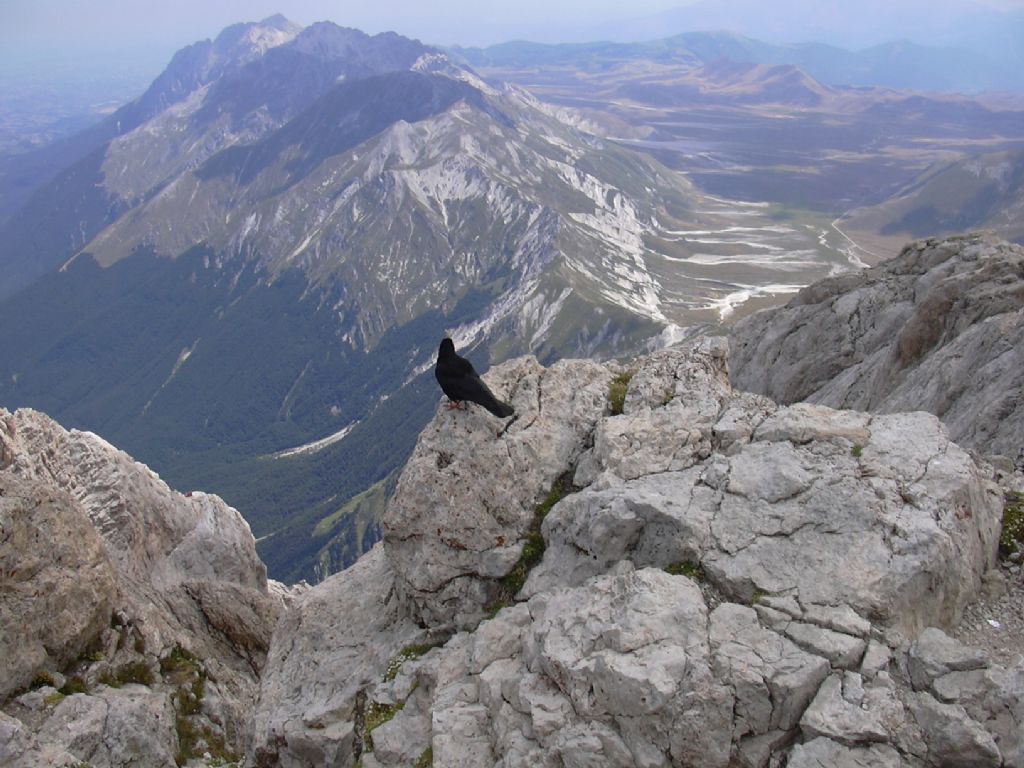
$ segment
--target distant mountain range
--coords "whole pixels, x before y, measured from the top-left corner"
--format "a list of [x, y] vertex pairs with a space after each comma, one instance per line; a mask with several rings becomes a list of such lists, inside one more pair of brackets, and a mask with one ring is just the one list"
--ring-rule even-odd
[[[631, 62], [646, 61], [695, 69], [723, 62], [795, 66], [822, 83], [838, 86], [871, 86], [901, 89], [974, 93], [984, 91], [1024, 91], [1024, 66], [1007, 66], [1005, 60], [964, 48], [927, 46], [907, 41], [888, 42], [854, 51], [819, 42], [772, 44], [731, 32], [689, 32], [642, 43], [603, 42], [568, 44], [545, 44], [525, 42], [510, 42], [483, 48], [452, 48], [452, 53], [474, 67], [568, 67], [584, 72], [605, 71]], [[657, 31], [680, 27], [665, 23]]]
[[[0, 228], [0, 404], [36, 406], [73, 426], [97, 431], [152, 465], [176, 486], [215, 489], [247, 515], [274, 577], [316, 579], [354, 559], [376, 537], [373, 514], [440, 396], [429, 372], [439, 339], [448, 332], [477, 365], [531, 351], [541, 358], [622, 354], [680, 337], [681, 326], [714, 321], [753, 296], [784, 292], [849, 263], [841, 253], [822, 261], [815, 232], [797, 232], [750, 203], [738, 206], [700, 194], [686, 179], [644, 155], [577, 130], [573, 115], [542, 104], [516, 87], [491, 87], [439, 51], [393, 34], [371, 36], [323, 22], [301, 30], [279, 17], [231, 27], [214, 40], [184, 49], [142, 98], [35, 162], [68, 164]], [[752, 249], [744, 242], [760, 232], [766, 241]]]
[[659, 39], [666, 34], [710, 30], [726, 30], [776, 44], [817, 42], [852, 50], [868, 49], [898, 40], [908, 40], [920, 45], [959, 49], [1009, 63], [1024, 61], [1024, 10], [1002, 11], [974, 0], [866, 0], [856, 3], [838, 3], [833, 0], [779, 0], [770, 4], [754, 0], [702, 0], [648, 16], [629, 18], [606, 24], [578, 25], [576, 40], [586, 39], [625, 42]]

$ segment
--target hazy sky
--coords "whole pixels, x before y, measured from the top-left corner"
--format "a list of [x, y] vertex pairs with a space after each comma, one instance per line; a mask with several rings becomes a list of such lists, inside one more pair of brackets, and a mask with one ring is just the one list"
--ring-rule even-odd
[[238, 21], [256, 20], [279, 12], [302, 25], [324, 19], [370, 32], [393, 30], [434, 43], [488, 43], [521, 36], [525, 29], [540, 34], [584, 18], [590, 21], [641, 16], [688, 4], [694, 0], [602, 0], [519, 0], [502, 3], [483, 3], [478, 0], [358, 0], [177, 0], [162, 2], [139, 0], [0, 0], [0, 43], [75, 43], [140, 39], [180, 46], [196, 40], [214, 36], [225, 26]]
[[[134, 56], [140, 51], [164, 60], [175, 50], [198, 40], [215, 36], [222, 28], [234, 22], [257, 20], [279, 12], [302, 25], [325, 19], [373, 33], [391, 29], [435, 44], [486, 44], [511, 39], [530, 39], [549, 42], [577, 39], [572, 33], [581, 23], [591, 28], [620, 19], [634, 19], [689, 4], [696, 0], [517, 0], [513, 2], [485, 3], [477, 0], [265, 0], [19, 0], [0, 0], [0, 58], [25, 53], [62, 51], [72, 57], [88, 54], [115, 56], [121, 51]], [[1024, 0], [975, 0], [987, 5], [1007, 9], [1024, 9]], [[859, 0], [834, 0], [838, 8], [855, 8]], [[665, 30], [668, 35], [681, 30]]]

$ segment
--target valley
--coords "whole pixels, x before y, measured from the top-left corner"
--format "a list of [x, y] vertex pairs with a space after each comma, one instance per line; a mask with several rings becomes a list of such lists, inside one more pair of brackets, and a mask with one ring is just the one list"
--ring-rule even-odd
[[[649, 50], [628, 48], [608, 58], [568, 46], [534, 46], [510, 52], [501, 47], [460, 51], [488, 79], [519, 84], [545, 101], [571, 110], [584, 125], [621, 144], [647, 152], [669, 167], [684, 172], [701, 190], [727, 199], [764, 201], [838, 217], [858, 207], [881, 204], [926, 171], [973, 156], [1024, 149], [1024, 101], [1017, 93], [962, 95], [823, 84], [793, 65], [738, 63], [715, 57], [722, 55], [751, 55], [683, 37], [662, 41], [672, 52], [668, 58], [652, 43]], [[950, 234], [948, 229], [936, 228], [935, 234]], [[911, 236], [921, 237], [919, 226]]]

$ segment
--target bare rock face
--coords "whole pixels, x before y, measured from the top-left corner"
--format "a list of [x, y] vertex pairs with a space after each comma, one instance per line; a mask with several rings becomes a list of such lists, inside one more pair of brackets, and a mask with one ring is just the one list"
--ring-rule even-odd
[[480, 408], [466, 412], [442, 410], [421, 435], [416, 448], [402, 474], [382, 522], [389, 558], [398, 577], [396, 587], [422, 620], [432, 626], [451, 624], [459, 628], [475, 625], [485, 614], [484, 606], [494, 597], [497, 579], [507, 574], [522, 554], [523, 539], [537, 509], [557, 479], [574, 467], [607, 404], [607, 390], [613, 373], [597, 363], [583, 361], [563, 362], [544, 370], [533, 358], [521, 358], [498, 367], [486, 378], [497, 396], [515, 406], [516, 416], [505, 425]]
[[763, 394], [783, 403], [806, 401], [830, 406], [885, 413], [924, 410], [940, 416], [956, 443], [986, 453], [1002, 454], [1020, 463], [1024, 458], [1024, 261], [1024, 248], [984, 235], [912, 243], [898, 257], [860, 273], [828, 279], [805, 288], [784, 307], [762, 311], [741, 321], [732, 332], [731, 373], [737, 388]]
[[45, 487], [7, 473], [0, 473], [0, 626], [0, 700], [25, 687], [44, 669], [64, 669], [93, 644], [110, 624], [110, 617], [118, 598], [116, 576], [101, 539], [86, 516], [64, 490]]
[[[257, 683], [283, 599], [271, 592], [248, 525], [237, 512], [214, 495], [175, 493], [148, 469], [92, 434], [65, 430], [41, 413], [23, 409], [13, 414], [0, 410], [0, 563], [0, 702], [31, 684], [60, 679], [46, 697], [20, 697], [6, 707], [24, 723], [18, 739], [32, 755], [68, 753], [91, 765], [173, 765], [180, 746], [175, 720], [184, 715], [200, 735], [193, 746], [215, 742], [229, 753], [243, 753], [257, 693]], [[132, 755], [148, 755], [151, 762], [132, 762]], [[12, 753], [11, 761], [36, 759]]]
[[[273, 639], [250, 761], [258, 765], [379, 767], [428, 764], [474, 768], [553, 766], [697, 766], [705, 768], [842, 765], [923, 766], [974, 760], [1014, 763], [1020, 752], [1019, 672], [979, 664], [976, 654], [932, 628], [953, 626], [994, 560], [1002, 503], [997, 489], [931, 414], [870, 415], [805, 404], [781, 407], [764, 397], [732, 391], [727, 374], [728, 347], [723, 339], [704, 339], [635, 362], [621, 414], [612, 414], [606, 395], [619, 366], [567, 361], [545, 371], [529, 358], [500, 365], [488, 377], [500, 396], [513, 401], [522, 420], [504, 428], [485, 413], [439, 411], [418, 444], [387, 515], [385, 541], [355, 567], [312, 589], [289, 609]], [[559, 476], [568, 494], [547, 511], [536, 503]], [[492, 591], [511, 580], [518, 593]]]
[[272, 651], [262, 678], [262, 692], [255, 717], [255, 745], [252, 755], [258, 765], [294, 764], [286, 761], [297, 760], [300, 765], [351, 765], [359, 757], [361, 745], [360, 721], [365, 719], [365, 702], [360, 692], [371, 682], [379, 678], [392, 657], [409, 644], [422, 641], [427, 633], [403, 615], [394, 587], [395, 577], [380, 544], [351, 567], [303, 593], [283, 616], [275, 634]]

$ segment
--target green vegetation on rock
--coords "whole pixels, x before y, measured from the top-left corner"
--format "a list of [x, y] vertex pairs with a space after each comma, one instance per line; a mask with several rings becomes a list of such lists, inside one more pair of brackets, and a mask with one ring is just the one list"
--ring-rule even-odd
[[442, 643], [433, 643], [415, 644], [409, 645], [403, 648], [389, 661], [383, 678], [385, 682], [389, 682], [395, 679], [402, 665], [407, 661], [418, 658], [424, 655], [434, 648], [439, 647]]
[[686, 561], [672, 564], [664, 568], [665, 572], [671, 575], [679, 575], [684, 576], [696, 582], [703, 582], [706, 577], [705, 571], [700, 564]]
[[1005, 557], [1022, 550], [1024, 546], [1024, 493], [1011, 493], [1007, 495], [1004, 509], [1002, 529], [1000, 539], [1000, 552]]
[[152, 671], [146, 662], [142, 660], [123, 665], [114, 670], [107, 670], [99, 676], [98, 682], [118, 689], [124, 685], [132, 683], [150, 686], [156, 681]]
[[623, 413], [625, 398], [628, 390], [628, 386], [632, 378], [636, 373], [635, 369], [630, 369], [616, 376], [611, 382], [609, 390], [609, 402], [612, 415], [619, 415]]

